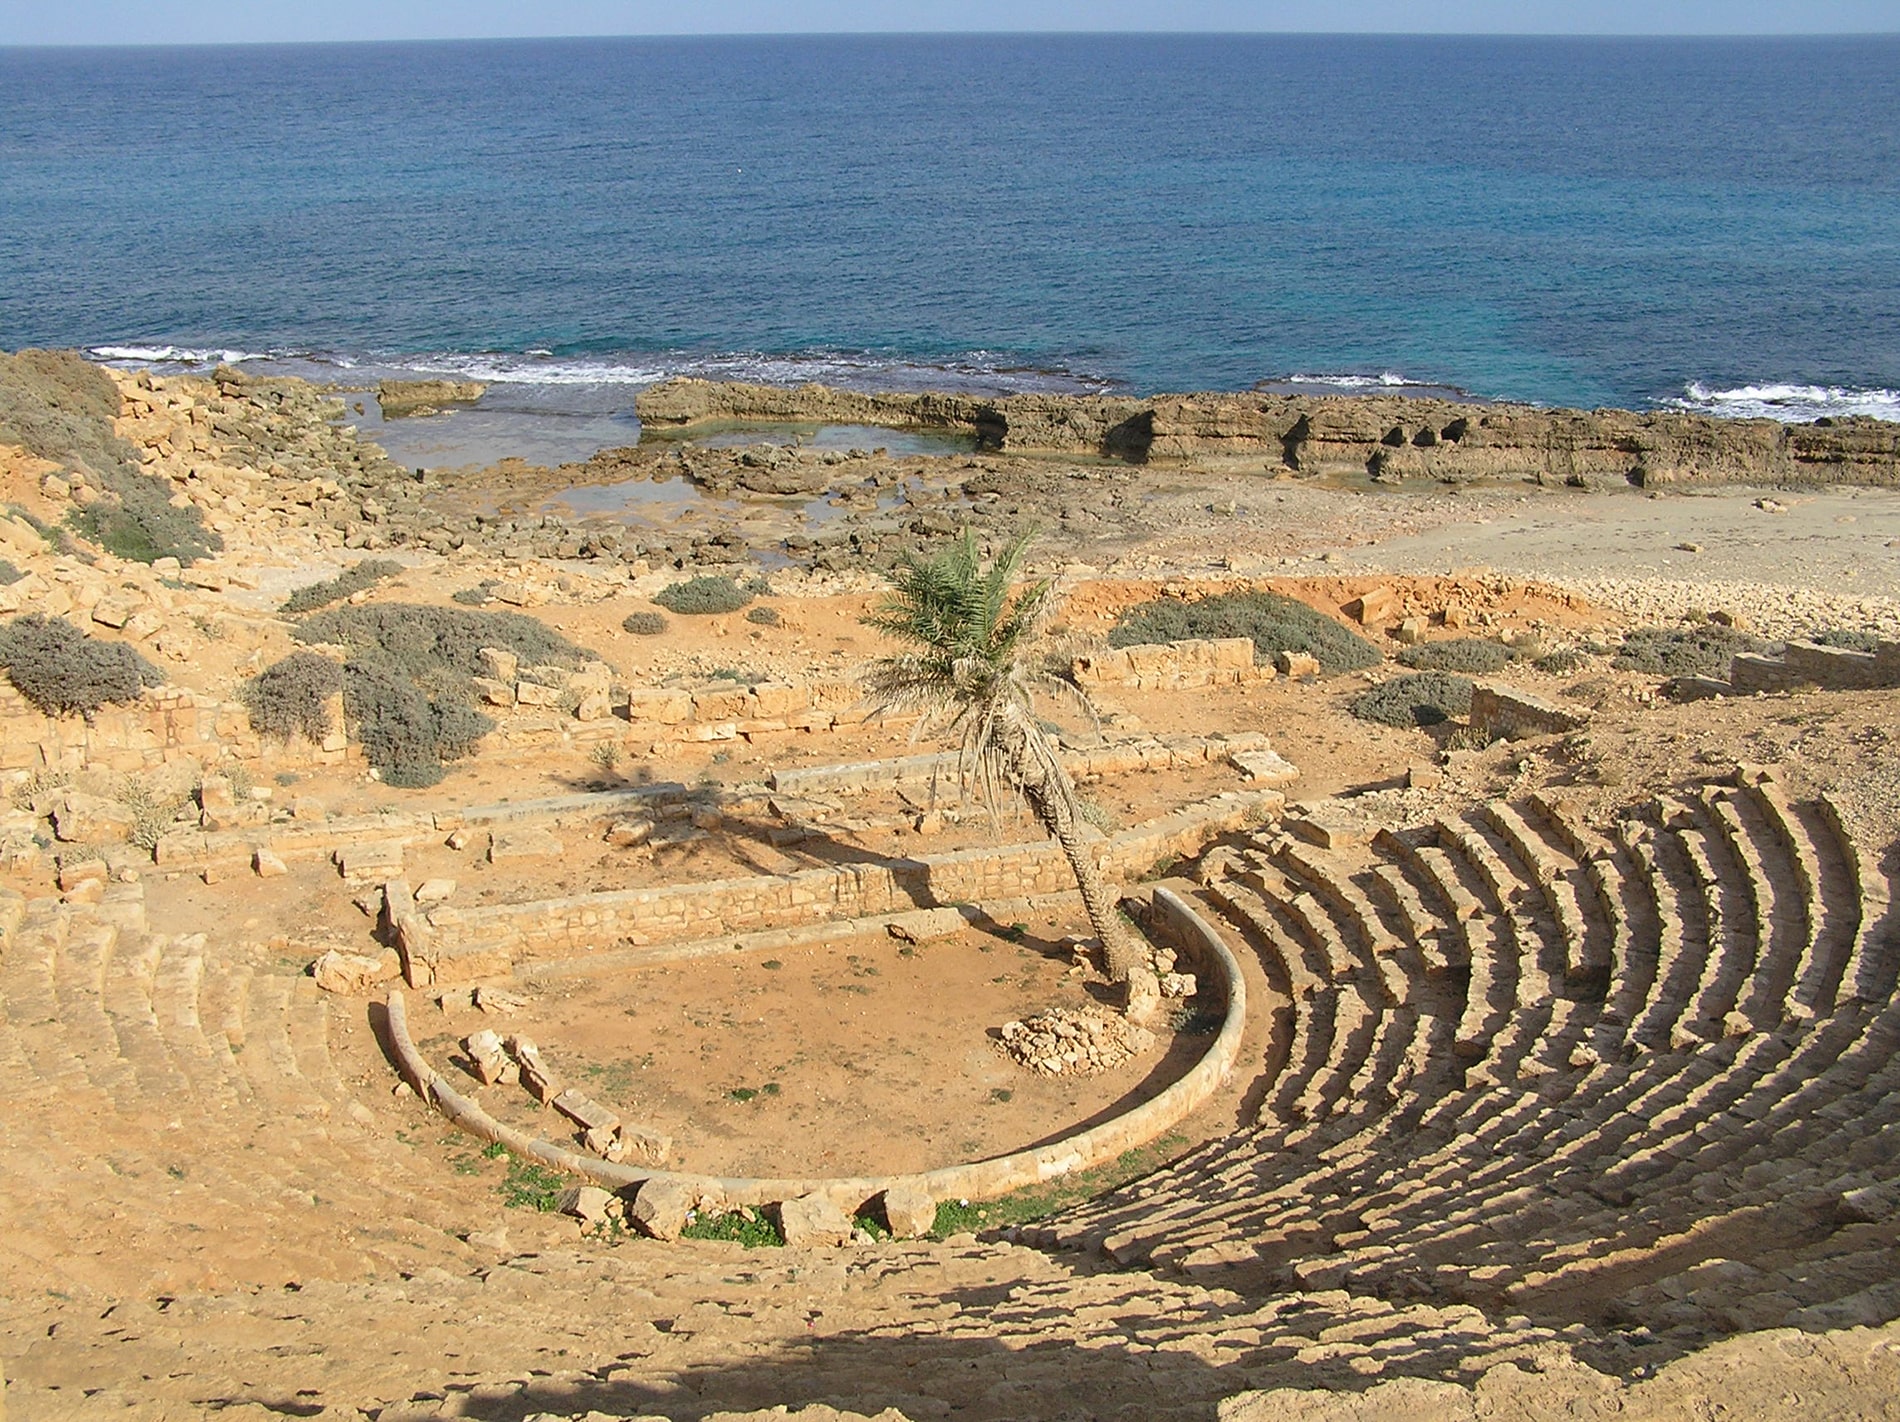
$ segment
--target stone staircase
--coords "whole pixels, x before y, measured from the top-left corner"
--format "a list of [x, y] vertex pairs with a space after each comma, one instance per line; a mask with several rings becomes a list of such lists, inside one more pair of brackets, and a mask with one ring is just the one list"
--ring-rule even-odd
[[1355, 1298], [1468, 1303], [1559, 1322], [1663, 1324], [1686, 1337], [1817, 1321], [1884, 1323], [1900, 1314], [1900, 1154], [1900, 1005], [1894, 1000], [1900, 941], [1885, 879], [1829, 802], [1794, 803], [1761, 771], [1650, 804], [1601, 834], [1556, 799], [1535, 797], [1377, 834], [1371, 843], [1320, 850], [1276, 829], [1203, 858], [1202, 897], [1265, 961], [1270, 982], [1283, 991], [1268, 1058], [1281, 1062], [1255, 1124], [1125, 1188], [1025, 1232], [1027, 1240], [1248, 1289], [1345, 1289]]
[[175, 937], [150, 931], [139, 884], [113, 884], [99, 904], [33, 900], [0, 954], [0, 1209], [0, 1266], [8, 1277], [40, 1277], [49, 1285], [144, 1293], [219, 1283], [252, 1284], [462, 1263], [467, 1251], [448, 1230], [466, 1223], [467, 1205], [444, 1166], [398, 1139], [386, 1081], [354, 1088], [342, 1075], [331, 1045], [343, 1028], [369, 1035], [369, 1024], [337, 1022], [339, 1007], [289, 964], [210, 951], [202, 935]]
[[1586, 824], [1562, 801], [1535, 797], [1324, 846], [1274, 829], [1214, 848], [1198, 864], [1201, 900], [1267, 976], [1252, 1123], [1119, 1190], [1004, 1237], [805, 1251], [580, 1236], [570, 1221], [499, 1209], [489, 1185], [457, 1174], [440, 1122], [390, 1089], [361, 1007], [322, 995], [286, 961], [150, 931], [138, 885], [114, 884], [97, 904], [37, 901], [0, 921], [0, 1349], [12, 1422], [127, 1417], [523, 1418], [542, 1413], [669, 1416], [810, 1403], [920, 1418], [1209, 1418], [1219, 1400], [1249, 1388], [1359, 1389], [1382, 1377], [1468, 1382], [1500, 1364], [1640, 1375], [1724, 1333], [1885, 1323], [1900, 1315], [1899, 937], [1882, 870], [1827, 802], [1794, 802], [1758, 773], [1662, 798], [1608, 826]]

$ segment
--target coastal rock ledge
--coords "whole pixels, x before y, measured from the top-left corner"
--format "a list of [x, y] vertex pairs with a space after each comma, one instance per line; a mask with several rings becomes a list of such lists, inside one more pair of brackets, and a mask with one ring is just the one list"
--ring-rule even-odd
[[1302, 396], [1248, 392], [1159, 395], [1151, 398], [1030, 394], [996, 398], [935, 393], [861, 393], [812, 384], [790, 388], [679, 378], [651, 387], [636, 400], [639, 418], [650, 435], [721, 423], [865, 424], [967, 435], [983, 450], [1106, 457], [1141, 463], [1285, 469], [1303, 475], [1370, 476], [1381, 481], [1420, 478], [1451, 480], [1530, 478], [1559, 483], [1624, 482], [1644, 487], [1675, 484], [1766, 483], [1852, 484], [1900, 488], [1900, 423], [1855, 417], [1792, 425], [1769, 420], [1727, 420], [1689, 413], [1569, 410], [1396, 396]]

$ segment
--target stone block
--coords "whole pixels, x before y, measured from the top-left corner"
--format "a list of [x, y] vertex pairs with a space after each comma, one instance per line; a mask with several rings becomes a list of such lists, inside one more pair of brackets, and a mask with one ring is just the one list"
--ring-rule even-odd
[[419, 905], [441, 903], [453, 896], [458, 885], [454, 879], [444, 878], [433, 878], [424, 881], [416, 888], [414, 898]]
[[502, 1081], [512, 1064], [499, 1034], [486, 1029], [469, 1035], [464, 1041], [464, 1046], [478, 1080], [485, 1085]]
[[564, 696], [564, 690], [524, 679], [516, 682], [514, 689], [516, 704], [521, 706], [546, 708], [559, 706]]
[[694, 719], [701, 722], [746, 719], [756, 715], [750, 692], [744, 687], [702, 689], [692, 694], [692, 714]]
[[508, 709], [516, 704], [515, 683], [478, 675], [471, 679], [477, 693], [485, 704]]
[[691, 718], [693, 711], [693, 696], [684, 690], [655, 688], [636, 688], [629, 693], [629, 719], [667, 725], [677, 725]]
[[83, 884], [94, 882], [102, 884], [108, 879], [109, 871], [106, 861], [98, 858], [88, 858], [60, 864], [58, 875], [58, 885], [62, 892], [70, 892]]
[[512, 684], [518, 679], [519, 667], [519, 656], [511, 650], [489, 647], [478, 650], [477, 658], [481, 675], [493, 681]]
[[207, 774], [202, 778], [198, 792], [201, 809], [201, 825], [208, 831], [215, 832], [233, 827], [237, 822], [237, 809], [231, 783], [226, 776]]
[[655, 827], [651, 819], [639, 818], [625, 818], [612, 822], [605, 836], [606, 843], [614, 847], [627, 848], [642, 844], [651, 837]]
[[549, 1104], [585, 1131], [617, 1131], [622, 1121], [617, 1113], [570, 1087], [555, 1095]]
[[788, 684], [772, 683], [758, 683], [750, 688], [756, 709], [755, 714], [762, 718], [784, 718], [809, 706], [810, 696], [804, 688]]
[[669, 1241], [679, 1239], [697, 1202], [693, 1192], [680, 1182], [661, 1179], [649, 1179], [638, 1188], [628, 1212], [629, 1217], [638, 1229], [652, 1238]]
[[1232, 751], [1226, 758], [1249, 782], [1276, 789], [1286, 788], [1299, 778], [1299, 769], [1270, 748], [1261, 748]]
[[128, 839], [135, 828], [136, 816], [129, 806], [108, 798], [73, 790], [65, 793], [51, 812], [55, 836], [62, 842], [98, 843], [121, 843]]
[[672, 1155], [672, 1141], [670, 1136], [636, 1124], [623, 1122], [619, 1128], [620, 1158], [655, 1167], [664, 1167]]
[[901, 1183], [885, 1190], [880, 1198], [881, 1211], [892, 1234], [898, 1238], [918, 1238], [928, 1235], [934, 1229], [937, 1210], [936, 1201], [925, 1191], [915, 1184]]
[[826, 1195], [810, 1194], [780, 1203], [778, 1210], [779, 1223], [786, 1245], [790, 1247], [838, 1246], [850, 1243], [854, 1227], [850, 1216]]
[[1364, 626], [1382, 625], [1396, 611], [1398, 604], [1398, 594], [1389, 586], [1380, 586], [1346, 603], [1341, 609], [1344, 614]]
[[403, 865], [404, 841], [391, 840], [345, 845], [334, 852], [333, 858], [343, 878], [353, 882], [373, 882], [400, 875]]
[[593, 722], [605, 720], [613, 715], [612, 697], [607, 689], [597, 687], [583, 692], [575, 712], [576, 719], [585, 722]]
[[581, 1185], [568, 1188], [561, 1196], [558, 1208], [561, 1213], [580, 1219], [585, 1225], [596, 1225], [606, 1220], [615, 1202], [615, 1196], [598, 1186]]
[[284, 876], [288, 871], [284, 860], [268, 846], [258, 846], [253, 850], [252, 867], [259, 878], [270, 878]]
[[394, 976], [393, 954], [374, 956], [354, 954], [333, 949], [325, 952], [311, 963], [309, 971], [319, 987], [326, 991], [342, 995], [363, 995]]
[[1321, 669], [1317, 658], [1309, 653], [1283, 650], [1275, 655], [1274, 666], [1279, 673], [1290, 678], [1300, 678], [1317, 677]]

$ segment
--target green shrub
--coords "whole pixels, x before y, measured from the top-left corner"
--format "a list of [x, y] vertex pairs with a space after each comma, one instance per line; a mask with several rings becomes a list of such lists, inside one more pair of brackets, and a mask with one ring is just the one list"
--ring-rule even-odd
[[243, 684], [239, 696], [249, 710], [253, 727], [264, 734], [284, 739], [299, 733], [312, 742], [320, 742], [332, 733], [327, 701], [344, 687], [344, 669], [340, 663], [314, 652], [298, 650]]
[[639, 636], [654, 636], [663, 634], [670, 624], [663, 614], [650, 611], [637, 611], [627, 615], [623, 620], [622, 627], [628, 633]]
[[1876, 634], [1862, 630], [1846, 629], [1828, 629], [1814, 634], [1810, 640], [1820, 645], [1834, 648], [1867, 653], [1875, 652], [1883, 640]]
[[76, 713], [88, 716], [104, 704], [136, 701], [144, 687], [163, 684], [162, 674], [128, 645], [96, 641], [69, 622], [35, 613], [22, 616], [0, 629], [0, 667], [30, 704], [47, 715]]
[[1737, 651], [1760, 651], [1771, 645], [1757, 638], [1720, 624], [1707, 623], [1681, 628], [1636, 628], [1625, 634], [1621, 648], [1612, 661], [1613, 668], [1666, 677], [1701, 676], [1726, 678], [1733, 656]]
[[1323, 670], [1330, 673], [1372, 666], [1383, 660], [1380, 650], [1341, 624], [1294, 599], [1270, 592], [1235, 592], [1193, 601], [1162, 598], [1126, 610], [1106, 638], [1111, 648], [1195, 638], [1251, 637], [1259, 659], [1268, 660], [1281, 651], [1308, 652], [1317, 658]]
[[26, 575], [7, 559], [0, 559], [0, 586], [6, 586], [18, 582]]
[[386, 603], [357, 607], [343, 606], [316, 613], [298, 625], [295, 635], [304, 642], [339, 644], [349, 649], [344, 669], [345, 714], [367, 756], [386, 784], [404, 788], [426, 787], [441, 780], [443, 762], [465, 756], [495, 723], [477, 709], [473, 677], [481, 671], [480, 651], [488, 646], [513, 651], [524, 665], [578, 666], [587, 653], [533, 618], [514, 613], [490, 613], [412, 604]]
[[1474, 683], [1465, 677], [1440, 671], [1429, 671], [1400, 677], [1362, 692], [1349, 703], [1350, 712], [1360, 719], [1390, 726], [1409, 728], [1437, 724], [1469, 713]]
[[97, 482], [108, 495], [72, 514], [71, 525], [83, 537], [123, 560], [149, 563], [171, 556], [187, 565], [223, 548], [223, 538], [204, 524], [201, 511], [194, 505], [174, 508], [170, 502], [170, 485], [156, 478], [127, 470], [100, 470]]
[[491, 580], [466, 588], [459, 589], [450, 594], [451, 600], [462, 605], [476, 607], [482, 606], [494, 600], [489, 590], [495, 585]]
[[353, 657], [381, 655], [411, 675], [446, 669], [468, 676], [480, 673], [480, 649], [494, 646], [515, 652], [523, 665], [553, 664], [576, 668], [588, 654], [537, 620], [519, 613], [493, 613], [405, 603], [334, 607], [307, 618], [296, 628], [295, 637], [307, 643], [334, 643], [349, 647]]
[[304, 614], [343, 600], [402, 571], [402, 565], [391, 560], [379, 559], [365, 559], [335, 577], [295, 590], [282, 606], [281, 611], [288, 614]]
[[1582, 667], [1586, 661], [1585, 653], [1578, 649], [1565, 648], [1552, 651], [1536, 658], [1531, 664], [1536, 671], [1551, 675], [1565, 675]]
[[1437, 642], [1423, 643], [1403, 649], [1398, 659], [1405, 666], [1419, 670], [1449, 671], [1473, 675], [1488, 675], [1499, 671], [1512, 660], [1512, 652], [1501, 643], [1491, 639], [1468, 638]]
[[737, 1242], [749, 1247], [779, 1247], [784, 1245], [783, 1235], [777, 1223], [764, 1210], [734, 1210], [720, 1213], [697, 1212], [681, 1231], [681, 1238]]
[[708, 615], [734, 612], [747, 605], [753, 598], [753, 593], [737, 584], [732, 578], [721, 575], [702, 575], [670, 586], [660, 591], [653, 600], [668, 610], [680, 615]]
[[754, 624], [767, 627], [778, 627], [782, 625], [782, 617], [778, 610], [772, 606], [761, 605], [752, 608], [745, 613], [745, 620]]

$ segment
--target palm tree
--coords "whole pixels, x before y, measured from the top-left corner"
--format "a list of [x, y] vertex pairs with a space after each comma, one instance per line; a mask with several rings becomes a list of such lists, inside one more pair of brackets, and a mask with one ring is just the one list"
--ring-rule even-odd
[[973, 536], [967, 528], [959, 541], [928, 562], [906, 553], [891, 576], [895, 588], [861, 620], [907, 648], [876, 662], [867, 679], [870, 697], [878, 713], [921, 712], [920, 733], [931, 726], [961, 732], [960, 773], [966, 788], [974, 781], [994, 823], [1005, 800], [1019, 797], [1063, 851], [1076, 880], [1110, 980], [1124, 986], [1126, 1015], [1138, 1021], [1152, 1016], [1159, 1002], [1154, 975], [1144, 952], [1116, 913], [1116, 899], [1081, 839], [1081, 802], [1053, 741], [1033, 712], [1038, 691], [1059, 694], [1094, 714], [1079, 687], [1036, 666], [1030, 652], [1055, 607], [1053, 583], [1045, 579], [1011, 591], [1032, 534], [1018, 536], [984, 569]]

